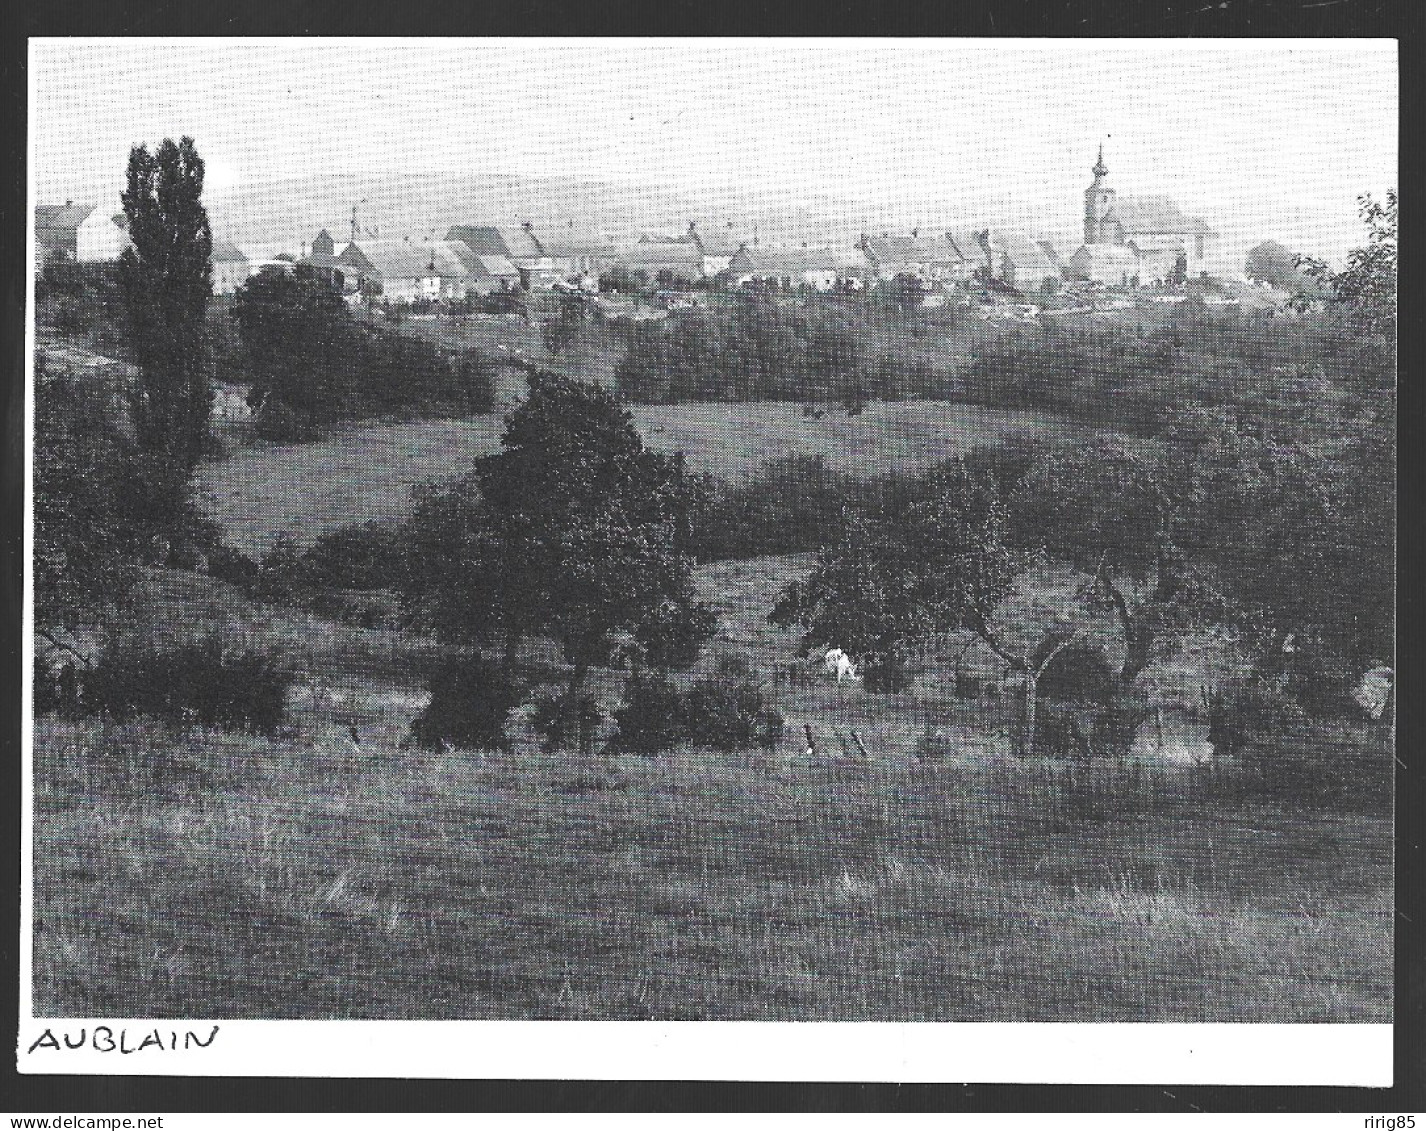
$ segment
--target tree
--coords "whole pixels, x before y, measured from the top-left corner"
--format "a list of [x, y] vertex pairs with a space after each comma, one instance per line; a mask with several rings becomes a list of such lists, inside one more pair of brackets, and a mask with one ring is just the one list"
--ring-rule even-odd
[[1281, 244], [1272, 240], [1267, 240], [1253, 247], [1247, 254], [1245, 265], [1245, 273], [1250, 280], [1279, 288], [1295, 295], [1302, 288], [1307, 279], [1299, 269], [1299, 257]]
[[135, 550], [135, 486], [139, 473], [136, 444], [119, 428], [120, 404], [93, 387], [82, 387], [71, 374], [52, 372], [41, 357], [36, 361], [33, 463], [34, 619], [36, 634], [56, 648], [73, 649], [61, 639], [101, 625], [109, 613], [123, 605], [138, 576], [132, 561]]
[[611, 393], [597, 386], [550, 373], [531, 373], [528, 398], [508, 416], [501, 451], [477, 461], [473, 474], [447, 490], [428, 492], [412, 526], [417, 554], [432, 540], [440, 553], [407, 585], [411, 599], [431, 615], [454, 614], [446, 629], [481, 643], [502, 636], [509, 665], [522, 636], [539, 633], [558, 640], [571, 670], [564, 706], [569, 715], [562, 733], [573, 736], [581, 690], [590, 667], [609, 661], [623, 636], [638, 655], [653, 662], [680, 663], [694, 659], [714, 622], [694, 597], [687, 517], [692, 495], [675, 461], [646, 449], [628, 413]]
[[1012, 504], [1016, 542], [1025, 547], [1038, 547], [1091, 578], [1084, 594], [1115, 617], [1126, 648], [1119, 681], [1129, 689], [1178, 628], [1218, 612], [1180, 545], [1184, 496], [1172, 458], [1142, 446], [1108, 438], [1092, 445], [1059, 449], [1033, 466], [1016, 489]]
[[1396, 333], [1398, 269], [1397, 265], [1398, 209], [1397, 192], [1393, 189], [1387, 191], [1384, 203], [1365, 193], [1359, 200], [1359, 215], [1368, 229], [1368, 244], [1350, 251], [1344, 270], [1335, 273], [1321, 260], [1302, 256], [1296, 261], [1304, 273], [1322, 287], [1363, 332], [1395, 341]]
[[233, 314], [238, 324], [252, 382], [252, 396], [256, 404], [269, 398], [297, 412], [309, 423], [337, 418], [345, 397], [344, 376], [337, 367], [349, 351], [354, 329], [348, 307], [336, 290], [314, 277], [273, 270], [255, 275], [236, 291]]
[[140, 374], [130, 403], [138, 444], [145, 461], [144, 491], [148, 523], [159, 530], [182, 523], [190, 512], [189, 483], [207, 442], [212, 393], [204, 360], [204, 318], [210, 293], [211, 232], [202, 200], [204, 166], [191, 138], [184, 136], [177, 144], [166, 138], [152, 155], [144, 145], [131, 149], [122, 201], [132, 244], [120, 257], [119, 274]]

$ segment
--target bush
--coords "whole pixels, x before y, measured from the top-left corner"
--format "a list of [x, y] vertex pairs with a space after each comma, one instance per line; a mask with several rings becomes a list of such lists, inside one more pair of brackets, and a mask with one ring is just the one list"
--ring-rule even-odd
[[[531, 716], [531, 724], [541, 739], [542, 749], [548, 754], [567, 746], [566, 723], [567, 692], [544, 696], [536, 701]], [[578, 731], [578, 746], [581, 754], [586, 756], [592, 753], [594, 731], [606, 719], [594, 695], [587, 693], [579, 697], [576, 708], [576, 723]]]
[[1271, 750], [1280, 744], [1285, 732], [1303, 721], [1305, 714], [1281, 681], [1256, 678], [1218, 691], [1207, 697], [1209, 730], [1208, 739], [1218, 757], [1237, 757], [1267, 778], [1270, 772]]
[[661, 673], [635, 673], [627, 681], [624, 704], [614, 714], [617, 732], [609, 744], [611, 751], [645, 754], [656, 754], [673, 748], [689, 736], [684, 723], [683, 704], [678, 690], [669, 678]]
[[205, 640], [164, 649], [145, 642], [122, 642], [109, 646], [98, 663], [82, 676], [82, 704], [90, 712], [103, 712], [121, 722], [142, 714], [173, 722], [272, 735], [282, 721], [288, 691], [296, 674], [272, 652], [229, 650], [220, 636], [214, 635]]
[[241, 551], [223, 542], [209, 552], [207, 562], [207, 571], [210, 576], [238, 587], [246, 591], [254, 586], [260, 573], [260, 568], [257, 562]]
[[444, 741], [457, 746], [475, 749], [500, 749], [506, 744], [505, 721], [511, 709], [519, 703], [520, 691], [498, 666], [478, 657], [459, 657], [445, 662], [429, 675], [430, 704], [412, 721], [411, 735], [422, 746], [435, 747]]
[[694, 684], [684, 697], [683, 726], [698, 744], [727, 752], [746, 749], [759, 744], [767, 745], [770, 733], [780, 738], [783, 724], [781, 715], [765, 706], [761, 689], [751, 679], [722, 675], [706, 678]]
[[284, 532], [279, 534], [274, 544], [261, 558], [258, 574], [252, 592], [257, 599], [273, 603], [302, 606], [310, 602], [315, 592], [311, 572], [291, 535]]
[[309, 414], [293, 408], [274, 398], [270, 398], [255, 420], [254, 427], [256, 435], [262, 439], [280, 443], [299, 443], [308, 442], [321, 438], [322, 431]]
[[372, 521], [363, 524], [344, 526], [322, 535], [302, 556], [312, 582], [330, 588], [363, 590], [394, 588], [398, 580], [403, 563], [402, 540], [399, 528]]

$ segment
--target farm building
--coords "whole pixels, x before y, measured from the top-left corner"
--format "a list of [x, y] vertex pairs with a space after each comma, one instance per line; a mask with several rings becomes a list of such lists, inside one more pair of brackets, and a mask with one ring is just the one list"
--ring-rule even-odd
[[122, 212], [111, 215], [94, 205], [76, 204], [68, 200], [64, 205], [42, 205], [35, 208], [35, 229], [38, 264], [56, 256], [76, 262], [101, 262], [117, 260], [130, 241], [127, 232], [127, 219]]
[[986, 230], [975, 228], [956, 228], [947, 233], [947, 238], [956, 248], [961, 258], [961, 271], [963, 275], [957, 277], [957, 281], [968, 281], [979, 272], [988, 273], [991, 269], [989, 252], [986, 242]]
[[564, 223], [535, 229], [533, 235], [542, 252], [551, 259], [563, 278], [594, 277], [618, 260], [618, 253], [613, 241], [603, 234], [591, 228], [576, 225], [572, 219]]
[[521, 286], [527, 289], [548, 289], [562, 278], [553, 258], [547, 255], [535, 237], [533, 226], [529, 221], [521, 225], [455, 225], [447, 231], [446, 241], [463, 243], [478, 255], [498, 256], [510, 262], [519, 272]]
[[424, 299], [447, 299], [463, 297], [467, 291], [468, 269], [449, 241], [418, 242], [407, 239], [382, 239], [348, 244], [338, 262], [344, 266], [347, 274], [365, 283], [379, 285], [382, 296], [389, 301], [408, 302]]
[[886, 234], [879, 236], [862, 235], [858, 245], [872, 274], [879, 280], [888, 281], [899, 275], [912, 275], [926, 282], [948, 282], [969, 277], [975, 265], [969, 263], [955, 242], [947, 237], [922, 237], [914, 230], [911, 236], [894, 236]]
[[831, 249], [783, 249], [761, 247], [740, 249], [732, 258], [728, 270], [730, 286], [738, 286], [757, 280], [788, 290], [806, 287], [820, 291], [830, 291], [846, 280], [859, 279], [862, 273], [858, 265], [848, 256], [839, 254]]
[[1069, 260], [1066, 273], [1069, 278], [1112, 286], [1130, 286], [1138, 277], [1138, 259], [1131, 248], [1114, 244], [1087, 244], [1080, 247]]
[[986, 244], [989, 250], [993, 277], [1023, 293], [1038, 291], [1048, 279], [1059, 280], [1059, 270], [1037, 243], [1021, 233], [1010, 231], [991, 229], [986, 234]]
[[212, 292], [217, 295], [231, 294], [245, 283], [250, 273], [249, 258], [234, 244], [224, 239], [213, 239], [210, 260]]
[[657, 280], [665, 271], [674, 278], [694, 282], [704, 277], [704, 263], [701, 248], [690, 238], [661, 238], [647, 236], [621, 249], [618, 262], [631, 272], [641, 271], [651, 280]]
[[461, 261], [467, 272], [466, 293], [486, 294], [518, 290], [521, 285], [520, 271], [505, 256], [494, 254], [478, 254], [462, 241], [447, 241], [449, 248]]
[[711, 225], [699, 230], [696, 221], [690, 221], [687, 234], [697, 246], [702, 257], [703, 275], [711, 278], [729, 269], [733, 256], [742, 248], [757, 248], [759, 241], [755, 230], [750, 233], [742, 231], [730, 220], [720, 225]]

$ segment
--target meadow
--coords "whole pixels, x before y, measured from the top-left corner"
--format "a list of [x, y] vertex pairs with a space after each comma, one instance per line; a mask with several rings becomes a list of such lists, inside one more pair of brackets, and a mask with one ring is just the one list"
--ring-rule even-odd
[[[503, 418], [496, 414], [461, 420], [417, 420], [344, 425], [323, 441], [305, 444], [240, 443], [233, 439], [227, 456], [199, 467], [197, 492], [207, 513], [221, 524], [228, 539], [246, 553], [262, 552], [285, 530], [303, 544], [340, 525], [405, 516], [409, 508], [411, 487], [424, 481], [461, 475], [474, 459], [499, 448]], [[855, 417], [833, 408], [820, 419], [803, 415], [802, 406], [792, 403], [636, 405], [630, 409], [646, 443], [656, 450], [685, 453], [690, 469], [735, 479], [759, 468], [765, 461], [796, 454], [824, 456], [831, 468], [869, 477], [894, 469], [917, 470], [1013, 434], [1091, 436], [1095, 431], [1052, 414], [998, 409], [935, 401], [874, 402]]]
[[[275, 738], [43, 717], [35, 729], [35, 1005], [41, 1015], [586, 1019], [1380, 1021], [1392, 1016], [1390, 765], [1359, 743], [1350, 789], [1330, 796], [1273, 796], [1229, 768], [1120, 764], [1085, 770], [1010, 755], [998, 707], [952, 699], [934, 669], [894, 698], [815, 680], [773, 692], [790, 725], [779, 750], [734, 755], [684, 747], [653, 757], [546, 754], [519, 724], [506, 752], [421, 751], [403, 742], [435, 647], [421, 636], [337, 625], [295, 611], [252, 605], [225, 585], [198, 575], [163, 570], [150, 575], [141, 598], [153, 631], [172, 641], [220, 628], [236, 639], [285, 647], [306, 673], [290, 700], [290, 726]], [[735, 653], [760, 674], [795, 654], [796, 640], [762, 621], [772, 592], [807, 565], [806, 557], [703, 566], [699, 586], [725, 617], [705, 667]], [[560, 678], [552, 651], [533, 645], [523, 659], [531, 680]], [[622, 673], [598, 671], [592, 687], [607, 706], [618, 698]], [[858, 727], [873, 757], [860, 759], [831, 739]], [[815, 725], [824, 749], [809, 760], [800, 747], [803, 722]], [[359, 753], [344, 742], [350, 725], [361, 735]]]

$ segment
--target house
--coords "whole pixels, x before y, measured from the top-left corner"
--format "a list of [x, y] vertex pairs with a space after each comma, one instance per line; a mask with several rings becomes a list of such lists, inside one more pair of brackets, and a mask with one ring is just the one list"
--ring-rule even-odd
[[461, 242], [478, 255], [498, 256], [510, 262], [519, 272], [521, 286], [525, 289], [548, 289], [562, 278], [552, 257], [546, 254], [534, 236], [533, 225], [528, 221], [520, 225], [457, 225], [450, 228], [446, 236], [447, 242]]
[[1137, 236], [1125, 242], [1137, 257], [1139, 278], [1145, 283], [1161, 284], [1175, 280], [1182, 282], [1188, 278], [1189, 249], [1182, 238], [1170, 236]]
[[446, 241], [450, 249], [461, 261], [467, 272], [466, 294], [488, 294], [518, 290], [521, 286], [520, 272], [506, 256], [495, 254], [477, 254], [463, 241]]
[[991, 270], [990, 252], [986, 240], [987, 230], [982, 228], [957, 228], [947, 232], [947, 238], [957, 250], [961, 258], [960, 271], [964, 277], [957, 277], [957, 282], [968, 282], [979, 274], [988, 275]]
[[245, 284], [250, 274], [250, 263], [248, 258], [235, 244], [223, 239], [213, 239], [210, 255], [210, 275], [213, 295], [231, 294]]
[[805, 286], [819, 291], [829, 291], [836, 287], [840, 273], [830, 254], [809, 252], [805, 249], [783, 249], [768, 247], [749, 248], [743, 247], [731, 257], [727, 271], [729, 287], [738, 287], [755, 282], [786, 290], [794, 290]]
[[750, 233], [740, 231], [730, 219], [721, 225], [712, 225], [700, 230], [696, 221], [689, 221], [688, 236], [697, 246], [702, 257], [703, 276], [711, 278], [729, 269], [734, 255], [742, 248], [756, 248], [759, 243], [756, 230]]
[[1037, 243], [1021, 233], [999, 229], [991, 229], [986, 232], [985, 241], [990, 255], [991, 277], [1023, 293], [1030, 293], [1040, 290], [1047, 280], [1060, 278], [1059, 270]]
[[596, 277], [605, 269], [618, 260], [618, 252], [612, 240], [607, 236], [589, 227], [579, 226], [571, 219], [562, 224], [535, 229], [532, 234], [541, 251], [553, 261], [556, 268], [566, 280], [582, 277]]
[[1139, 261], [1132, 248], [1115, 244], [1085, 244], [1080, 247], [1068, 261], [1066, 272], [1067, 277], [1078, 280], [1102, 284], [1107, 286], [1126, 287], [1134, 284], [1138, 279]]
[[35, 228], [38, 265], [56, 256], [76, 262], [105, 262], [117, 260], [125, 248], [131, 245], [127, 230], [127, 218], [122, 212], [110, 215], [95, 205], [75, 204], [71, 200], [62, 205], [42, 205], [35, 208]]
[[665, 238], [644, 236], [637, 242], [626, 246], [620, 250], [618, 262], [631, 272], [641, 271], [650, 280], [655, 281], [666, 272], [668, 276], [691, 283], [704, 278], [704, 257], [698, 244], [689, 237]]
[[863, 234], [858, 244], [874, 277], [881, 281], [889, 281], [900, 275], [911, 275], [925, 282], [949, 282], [968, 277], [973, 269], [955, 242], [944, 236], [937, 238], [920, 236], [917, 230], [909, 236], [894, 236], [886, 234], [875, 236]]
[[346, 266], [340, 259], [336, 252], [335, 243], [327, 230], [323, 229], [312, 241], [311, 251], [298, 261], [298, 266], [338, 290], [353, 290], [355, 280], [348, 281]]
[[420, 242], [406, 238], [373, 240], [348, 244], [339, 260], [344, 273], [369, 288], [379, 287], [381, 296], [391, 302], [462, 298], [467, 292], [469, 273], [461, 257], [452, 246], [452, 241]]

